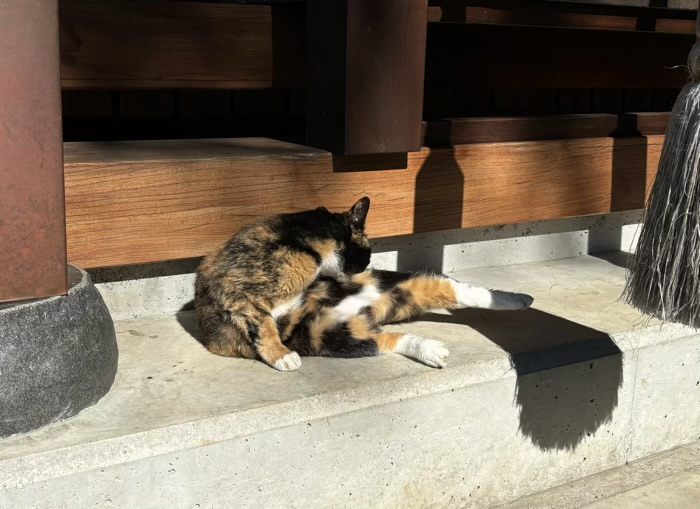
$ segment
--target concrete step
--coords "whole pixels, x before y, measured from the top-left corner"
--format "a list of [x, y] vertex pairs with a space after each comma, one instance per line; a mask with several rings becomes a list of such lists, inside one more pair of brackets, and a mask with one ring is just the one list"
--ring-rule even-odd
[[458, 277], [476, 284], [532, 294], [536, 298], [534, 308], [523, 312], [489, 312], [466, 310], [449, 315], [436, 314], [396, 328], [446, 342], [451, 352], [447, 369], [434, 370], [397, 355], [354, 360], [305, 358], [298, 372], [280, 373], [254, 361], [220, 358], [207, 353], [197, 341], [192, 312], [116, 322], [121, 358], [115, 386], [103, 400], [74, 418], [31, 433], [0, 440], [0, 508], [126, 507], [131, 508], [254, 507], [258, 508], [425, 507], [486, 508], [566, 483], [700, 438], [700, 338], [693, 329], [643, 319], [638, 312], [617, 301], [624, 282], [623, 255], [603, 259], [590, 256], [462, 272]]
[[700, 505], [700, 441], [683, 446], [581, 479], [498, 507], [493, 509], [697, 509]]

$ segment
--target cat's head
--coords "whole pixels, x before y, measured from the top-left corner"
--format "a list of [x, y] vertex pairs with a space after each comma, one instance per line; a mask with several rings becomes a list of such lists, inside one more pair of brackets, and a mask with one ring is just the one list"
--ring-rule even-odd
[[370, 201], [369, 197], [363, 197], [355, 203], [351, 209], [343, 214], [346, 223], [349, 229], [349, 238], [345, 242], [342, 255], [344, 265], [343, 269], [344, 273], [350, 275], [362, 272], [366, 269], [370, 261], [371, 249], [368, 237], [365, 232], [365, 225], [367, 216], [369, 211]]

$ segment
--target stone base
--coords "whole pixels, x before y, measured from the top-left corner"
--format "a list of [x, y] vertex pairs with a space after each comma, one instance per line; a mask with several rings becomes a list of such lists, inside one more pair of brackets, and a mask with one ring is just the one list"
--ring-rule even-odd
[[28, 431], [72, 416], [95, 403], [108, 392], [116, 375], [118, 355], [114, 325], [102, 298], [92, 283], [87, 273], [69, 265], [69, 291], [67, 296], [50, 298], [0, 306], [0, 438]]

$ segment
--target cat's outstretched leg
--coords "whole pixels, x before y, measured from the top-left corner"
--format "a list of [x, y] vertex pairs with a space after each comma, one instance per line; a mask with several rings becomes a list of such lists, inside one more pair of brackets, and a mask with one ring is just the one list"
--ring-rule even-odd
[[[428, 275], [420, 274], [398, 279], [394, 286], [389, 286], [370, 306], [372, 316], [378, 324], [394, 323], [417, 318], [426, 312], [438, 309], [459, 309], [467, 307], [496, 310], [516, 310], [528, 308], [533, 303], [533, 298], [525, 294], [513, 293], [472, 286], [467, 283], [459, 282], [442, 275]], [[388, 279], [387, 273], [375, 273], [377, 278]]]
[[377, 335], [376, 341], [381, 353], [397, 353], [419, 361], [429, 366], [437, 368], [442, 368], [446, 366], [446, 360], [449, 355], [449, 351], [442, 342], [435, 340], [423, 338], [412, 334], [392, 333], [383, 332]]
[[453, 308], [476, 308], [496, 310], [520, 310], [530, 307], [534, 299], [530, 295], [519, 293], [515, 293], [489, 289], [470, 285], [468, 283], [451, 280], [449, 280], [455, 290], [456, 304]]
[[272, 316], [266, 316], [262, 320], [257, 333], [257, 337], [255, 341], [256, 350], [261, 359], [271, 366], [280, 371], [294, 371], [301, 367], [301, 359], [298, 353], [290, 350], [283, 345], [275, 322]]

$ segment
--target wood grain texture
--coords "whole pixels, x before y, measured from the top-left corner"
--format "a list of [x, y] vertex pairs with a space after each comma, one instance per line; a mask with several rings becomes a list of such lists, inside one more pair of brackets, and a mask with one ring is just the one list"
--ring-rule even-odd
[[368, 226], [369, 234], [375, 238], [441, 229], [504, 224], [642, 208], [649, 179], [654, 175], [663, 136], [618, 139], [602, 138], [514, 143], [465, 145], [410, 153], [407, 170], [380, 170], [369, 172], [334, 172], [331, 153], [264, 139], [86, 143], [65, 143], [65, 168], [68, 250], [69, 261], [85, 268], [133, 264], [203, 256], [244, 225], [262, 215], [313, 208], [323, 204], [333, 210], [345, 210], [362, 195], [371, 196], [372, 206]]
[[449, 119], [427, 122], [423, 123], [423, 145], [435, 147], [475, 143], [481, 143], [586, 138], [611, 136], [618, 127], [618, 116], [610, 114], [572, 114], [568, 115], [551, 115], [531, 117], [480, 117]]
[[298, 86], [304, 82], [304, 7], [289, 5], [239, 5], [192, 2], [121, 0], [98, 1], [90, 0], [61, 0], [60, 6], [61, 71], [63, 88], [189, 88], [267, 88], [279, 85]]

